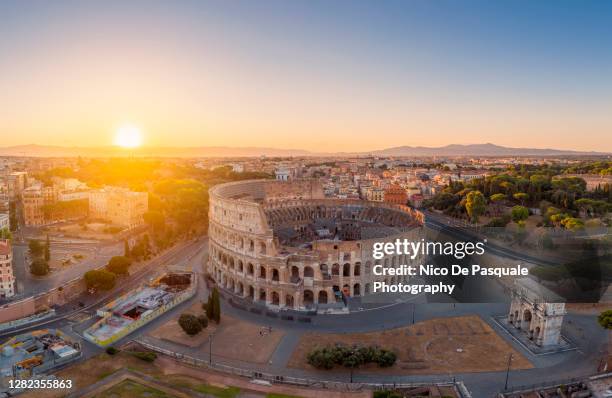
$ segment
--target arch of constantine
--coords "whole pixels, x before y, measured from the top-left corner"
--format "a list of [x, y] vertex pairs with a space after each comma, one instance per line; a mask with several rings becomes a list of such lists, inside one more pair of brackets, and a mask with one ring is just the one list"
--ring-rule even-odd
[[565, 304], [556, 294], [529, 278], [523, 278], [515, 280], [515, 286], [512, 292], [512, 299], [508, 319], [509, 324], [522, 331], [527, 338], [532, 341], [538, 346], [544, 347], [558, 345], [561, 339], [561, 328], [564, 317], [566, 313], [565, 308]]

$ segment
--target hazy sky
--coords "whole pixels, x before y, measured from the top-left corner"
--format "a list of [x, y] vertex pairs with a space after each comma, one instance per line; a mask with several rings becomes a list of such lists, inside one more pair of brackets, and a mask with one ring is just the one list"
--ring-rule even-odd
[[6, 1], [0, 1], [0, 146], [34, 143], [60, 145], [111, 145], [115, 129], [128, 121], [143, 128], [145, 145], [184, 146], [260, 146], [346, 151], [369, 150], [402, 145], [438, 146], [453, 143], [494, 143], [502, 145], [612, 151], [612, 1], [458, 1], [454, 0], [398, 1], [179, 1]]

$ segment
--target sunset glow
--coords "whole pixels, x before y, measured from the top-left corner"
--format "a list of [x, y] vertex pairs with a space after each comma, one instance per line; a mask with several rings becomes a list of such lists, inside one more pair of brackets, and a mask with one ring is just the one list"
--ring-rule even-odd
[[133, 125], [124, 125], [119, 128], [116, 132], [114, 140], [114, 144], [121, 147], [126, 148], [134, 148], [138, 147], [142, 145], [142, 135], [141, 130], [137, 127]]

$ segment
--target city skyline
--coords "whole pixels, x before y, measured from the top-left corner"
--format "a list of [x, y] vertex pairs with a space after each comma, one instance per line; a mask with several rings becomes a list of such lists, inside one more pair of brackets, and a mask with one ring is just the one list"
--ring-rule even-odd
[[28, 144], [93, 147], [113, 145], [116, 130], [128, 123], [141, 127], [144, 147], [264, 147], [298, 149], [319, 152], [365, 152], [403, 145], [436, 147], [452, 144], [479, 144], [491, 142], [501, 146], [612, 152], [612, 122], [607, 114], [612, 102], [612, 56], [608, 50], [612, 44], [612, 4], [600, 2], [511, 2], [455, 4], [448, 2], [386, 2], [379, 5], [365, 2], [275, 2], [253, 3], [189, 2], [173, 3], [136, 1], [128, 3], [41, 2], [35, 10], [20, 2], [3, 2], [0, 9], [5, 21], [0, 28], [0, 53], [7, 62], [0, 63], [0, 131], [3, 147]]

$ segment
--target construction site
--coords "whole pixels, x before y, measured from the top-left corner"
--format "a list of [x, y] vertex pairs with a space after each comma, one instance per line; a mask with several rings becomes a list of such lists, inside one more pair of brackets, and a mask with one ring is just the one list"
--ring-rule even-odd
[[46, 373], [60, 366], [79, 358], [81, 354], [81, 348], [79, 343], [74, 341], [58, 330], [50, 329], [43, 329], [13, 337], [0, 346], [0, 375], [4, 381], [9, 378], [27, 378]]
[[98, 321], [84, 332], [84, 337], [89, 341], [99, 346], [104, 347], [122, 338], [193, 296], [196, 291], [196, 279], [193, 273], [187, 272], [169, 272], [163, 274], [147, 284], [129, 292], [101, 308], [97, 311]]

